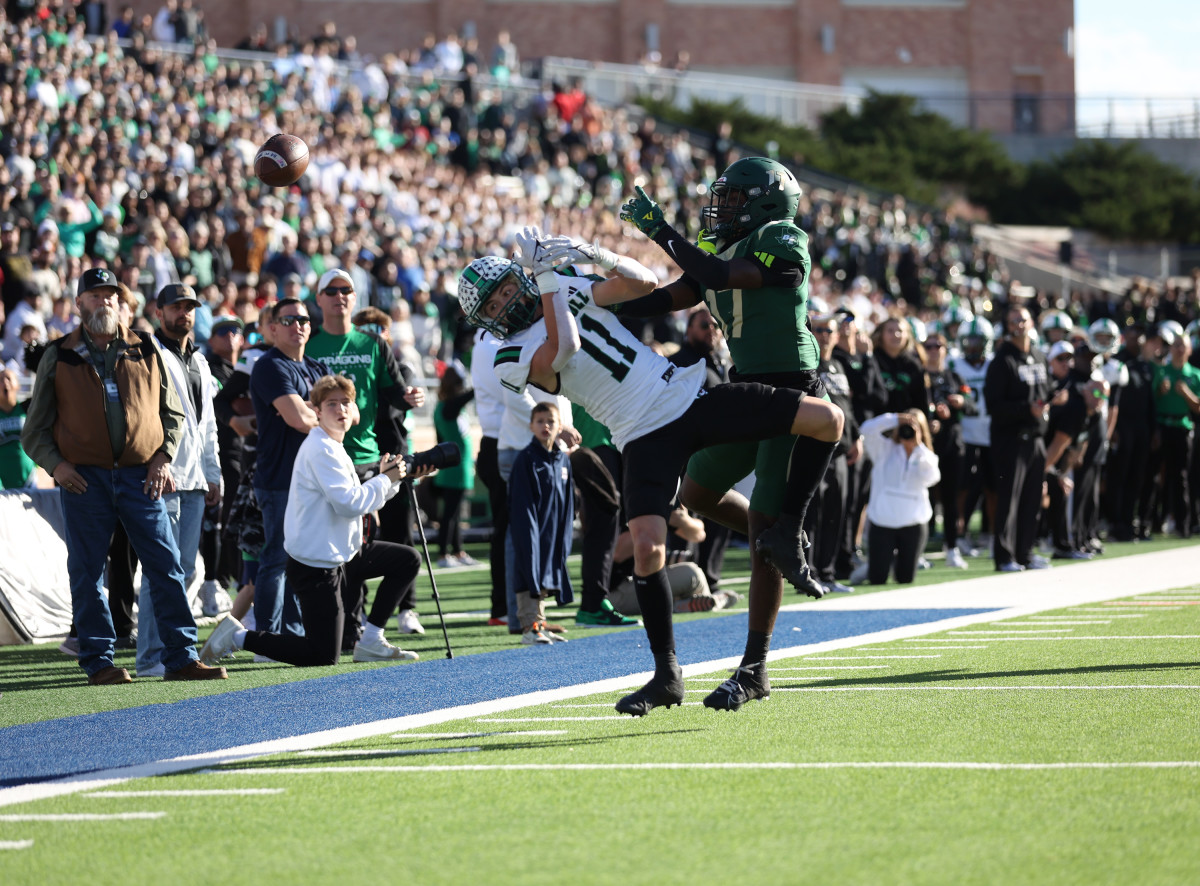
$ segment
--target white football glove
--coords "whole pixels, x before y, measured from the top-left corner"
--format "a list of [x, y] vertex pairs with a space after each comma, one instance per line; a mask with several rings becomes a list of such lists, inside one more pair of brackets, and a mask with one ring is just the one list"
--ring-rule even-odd
[[545, 250], [541, 247], [544, 236], [537, 226], [527, 226], [514, 236], [514, 249], [513, 260], [527, 270], [533, 270], [534, 266], [545, 256]]
[[590, 243], [581, 239], [567, 236], [558, 236], [544, 239], [541, 244], [553, 261], [555, 267], [571, 263], [578, 262], [598, 265], [606, 270], [612, 270], [618, 260], [617, 256], [597, 243]]

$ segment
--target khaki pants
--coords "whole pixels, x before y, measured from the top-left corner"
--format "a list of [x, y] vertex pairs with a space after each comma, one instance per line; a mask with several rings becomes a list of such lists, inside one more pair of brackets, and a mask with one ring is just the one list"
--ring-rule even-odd
[[[666, 572], [674, 601], [698, 596], [712, 596], [703, 572], [695, 563], [684, 562], [666, 566]], [[625, 615], [639, 615], [641, 612], [632, 579], [627, 579], [609, 592], [608, 599], [616, 610]]]

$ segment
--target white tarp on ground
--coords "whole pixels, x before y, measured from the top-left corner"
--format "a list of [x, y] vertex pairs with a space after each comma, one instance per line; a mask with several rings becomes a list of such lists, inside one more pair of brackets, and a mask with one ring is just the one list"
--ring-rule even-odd
[[11, 491], [0, 493], [0, 645], [42, 641], [66, 635], [72, 620], [66, 546], [61, 536], [62, 518], [59, 490]]
[[[68, 634], [72, 620], [72, 613], [67, 565], [67, 551], [62, 532], [63, 524], [59, 489], [41, 490], [0, 491], [0, 646], [55, 640]], [[203, 580], [203, 561], [198, 557], [188, 588], [188, 596], [194, 615], [200, 616], [198, 592]], [[141, 588], [140, 565], [134, 576], [134, 589]]]

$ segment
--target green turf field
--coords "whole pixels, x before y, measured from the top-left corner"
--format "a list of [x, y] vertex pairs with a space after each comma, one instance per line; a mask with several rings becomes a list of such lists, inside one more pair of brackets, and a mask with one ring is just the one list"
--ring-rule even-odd
[[[0, 808], [0, 845], [33, 839], [31, 848], [0, 850], [0, 884], [35, 884], [192, 882], [489, 884], [600, 883], [1193, 884], [1200, 881], [1200, 654], [1200, 584], [1174, 592], [1150, 594], [771, 662], [772, 696], [735, 714], [710, 712], [698, 702], [726, 673], [688, 677], [688, 704], [638, 720], [614, 716], [617, 691], [429, 726], [302, 753], [280, 754], [208, 770], [125, 782], [95, 796], [84, 793]], [[179, 686], [139, 680], [118, 702], [73, 684], [79, 671], [59, 655], [27, 648], [0, 650], [4, 715], [15, 722], [174, 698]], [[331, 673], [238, 663], [221, 691]], [[516, 641], [472, 620], [453, 619], [451, 634], [462, 655]], [[438, 580], [452, 613], [486, 608], [469, 572]], [[103, 821], [9, 821], [8, 815], [147, 815]], [[440, 633], [429, 607], [422, 606], [429, 633], [416, 644], [424, 656], [439, 656]], [[246, 790], [249, 794], [138, 794]], [[922, 581], [951, 575], [936, 565]], [[968, 574], [982, 575], [989, 564], [974, 561]], [[733, 572], [745, 566], [733, 551]]]

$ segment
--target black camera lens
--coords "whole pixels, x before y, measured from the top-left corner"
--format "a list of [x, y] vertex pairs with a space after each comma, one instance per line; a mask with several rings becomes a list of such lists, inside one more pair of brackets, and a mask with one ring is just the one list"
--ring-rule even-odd
[[916, 430], [910, 425], [898, 425], [897, 435], [899, 439], [904, 440], [916, 439]]
[[405, 455], [404, 458], [408, 471], [429, 466], [440, 469], [458, 466], [461, 461], [461, 453], [458, 445], [453, 442], [443, 442], [427, 450], [409, 455]]

